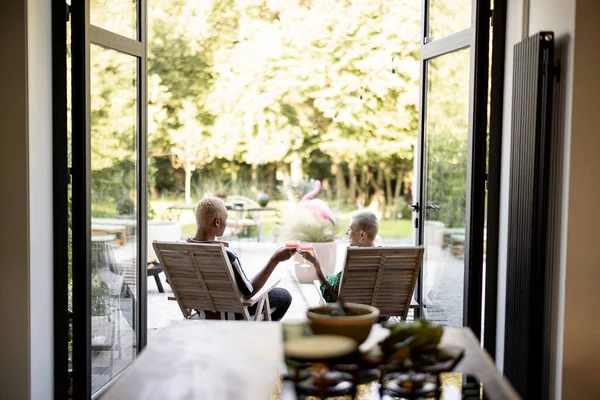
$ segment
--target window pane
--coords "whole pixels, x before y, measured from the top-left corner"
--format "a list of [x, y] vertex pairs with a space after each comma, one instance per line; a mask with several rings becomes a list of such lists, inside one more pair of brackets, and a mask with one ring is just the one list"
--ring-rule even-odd
[[470, 50], [466, 49], [436, 58], [428, 62], [428, 82], [425, 142], [426, 155], [424, 172], [426, 179], [425, 185], [424, 230], [425, 250], [423, 292], [427, 318], [452, 326], [461, 326], [463, 317], [464, 267], [464, 250], [466, 226], [466, 191], [468, 144]]
[[90, 23], [96, 26], [135, 40], [137, 40], [137, 0], [90, 0]]
[[138, 121], [137, 102], [137, 58], [97, 46], [92, 45], [90, 56], [91, 148], [91, 206], [92, 216], [91, 231], [92, 266], [91, 299], [92, 353], [92, 391], [96, 392], [132, 362], [136, 353], [136, 297], [138, 280], [137, 273], [137, 247], [136, 240], [138, 223], [136, 216], [137, 178], [136, 180], [137, 160], [136, 150]]
[[429, 40], [436, 40], [471, 27], [472, 4], [472, 0], [454, 0], [450, 1], [446, 0], [429, 0], [429, 23], [428, 36]]

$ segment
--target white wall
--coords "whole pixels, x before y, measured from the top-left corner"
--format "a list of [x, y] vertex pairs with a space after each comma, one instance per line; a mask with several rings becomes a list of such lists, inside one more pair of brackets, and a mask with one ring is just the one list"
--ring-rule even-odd
[[568, 206], [571, 196], [569, 192], [569, 173], [571, 156], [570, 151], [570, 144], [573, 136], [571, 124], [573, 85], [574, 70], [573, 65], [573, 60], [575, 45], [575, 6], [576, 0], [531, 0], [529, 16], [529, 35], [543, 30], [554, 31], [557, 55], [561, 60], [561, 76], [557, 89], [561, 89], [562, 97], [555, 99], [560, 102], [561, 106], [557, 111], [562, 116], [554, 119], [562, 126], [557, 126], [555, 134], [561, 135], [562, 149], [551, 149], [562, 153], [557, 155], [554, 160], [563, 162], [561, 170], [557, 177], [560, 181], [555, 193], [551, 195], [552, 199], [561, 203], [554, 205], [556, 220], [549, 223], [561, 232], [549, 232], [555, 239], [551, 245], [554, 251], [549, 259], [556, 271], [556, 286], [550, 300], [554, 303], [555, 314], [551, 316], [552, 336], [550, 347], [554, 350], [551, 354], [550, 381], [554, 386], [549, 390], [553, 399], [561, 399], [562, 350], [565, 280], [567, 245], [566, 239], [568, 212]]
[[553, 331], [550, 347], [554, 350], [551, 355], [550, 375], [554, 386], [550, 390], [552, 398], [560, 398], [562, 366], [562, 325], [564, 298], [564, 279], [566, 267], [566, 232], [567, 210], [569, 195], [568, 191], [571, 129], [571, 100], [573, 88], [573, 69], [575, 10], [575, 0], [508, 0], [504, 102], [501, 197], [499, 259], [497, 356], [496, 360], [497, 366], [502, 370], [504, 362], [504, 342], [508, 220], [511, 130], [511, 118], [513, 63], [513, 46], [527, 36], [545, 30], [554, 32], [557, 51], [562, 63], [560, 87], [561, 96], [556, 129], [560, 148], [555, 148], [552, 157], [560, 164], [552, 171], [558, 186], [551, 189], [554, 193], [551, 201], [549, 213], [557, 217], [549, 223], [558, 232], [550, 232], [551, 244], [548, 250], [549, 262], [555, 266], [557, 285], [551, 298], [558, 312], [552, 317]]
[[41, 0], [28, 0], [27, 18], [28, 54], [28, 81], [29, 183], [29, 221], [30, 255], [29, 259], [30, 317], [30, 361], [31, 399], [49, 399], [53, 390], [54, 377], [53, 372], [53, 259], [52, 154], [52, 87], [51, 1]]
[[50, 2], [41, 0], [0, 0], [0, 7], [0, 104], [0, 224], [0, 399], [51, 399], [53, 395], [53, 381], [52, 228], [52, 160], [51, 31]]
[[512, 86], [512, 46], [522, 39], [522, 33], [533, 34], [542, 30], [555, 31], [557, 54], [561, 59], [562, 69], [555, 121], [557, 134], [553, 157], [559, 163], [552, 172], [556, 180], [549, 212], [557, 217], [551, 222], [550, 243], [548, 251], [550, 265], [555, 266], [557, 283], [550, 300], [556, 306], [556, 314], [551, 317], [553, 336], [548, 344], [553, 351], [551, 355], [551, 396], [556, 399], [587, 398], [600, 390], [600, 346], [597, 342], [600, 337], [600, 320], [597, 316], [600, 305], [600, 260], [597, 241], [600, 222], [600, 134], [600, 117], [598, 97], [600, 90], [600, 46], [597, 41], [600, 36], [600, 2], [588, 0], [508, 0], [503, 142], [498, 308], [497, 364], [502, 369], [504, 345], [504, 312], [505, 300], [509, 173], [510, 169], [510, 129]]

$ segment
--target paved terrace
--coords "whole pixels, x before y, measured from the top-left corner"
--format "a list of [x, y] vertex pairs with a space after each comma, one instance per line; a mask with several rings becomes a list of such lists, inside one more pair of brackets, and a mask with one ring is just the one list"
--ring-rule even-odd
[[[429, 271], [425, 279], [428, 296], [426, 315], [428, 319], [447, 325], [460, 326], [462, 321], [463, 281], [463, 261], [446, 251], [439, 250], [438, 254], [430, 253]], [[116, 344], [110, 349], [94, 352], [93, 363], [93, 390], [100, 388], [129, 364], [134, 354], [133, 333], [123, 315], [120, 311], [117, 322], [118, 326]], [[166, 284], [164, 274], [160, 274], [165, 293], [159, 293], [154, 278], [149, 277], [147, 283], [148, 290], [147, 301], [148, 318], [147, 322], [148, 344], [152, 341], [162, 329], [174, 321], [180, 321], [183, 317], [177, 303], [167, 299], [172, 293], [168, 284]], [[305, 319], [306, 310], [310, 307], [318, 305], [318, 294], [312, 284], [301, 284], [296, 280], [292, 260], [280, 264], [274, 272], [281, 280], [280, 286], [290, 291], [293, 297], [293, 303], [283, 320]], [[271, 241], [258, 243], [254, 241], [233, 239], [230, 243], [230, 248], [237, 252], [248, 276], [253, 276], [267, 261], [279, 244]], [[336, 272], [341, 270], [348, 241], [340, 240], [337, 245], [337, 255]], [[382, 245], [411, 245], [412, 241], [384, 241]]]

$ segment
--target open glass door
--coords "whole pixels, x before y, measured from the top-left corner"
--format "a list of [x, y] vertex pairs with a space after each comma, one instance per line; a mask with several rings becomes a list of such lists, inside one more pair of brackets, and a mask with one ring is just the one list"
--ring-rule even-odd
[[417, 292], [420, 316], [450, 326], [470, 326], [476, 334], [480, 334], [482, 302], [482, 247], [486, 165], [487, 75], [489, 12], [490, 1], [465, 0], [453, 1], [424, 0], [423, 9], [423, 32], [421, 54], [421, 91], [420, 124], [417, 172], [419, 186], [413, 207], [418, 243], [425, 247], [425, 255]]
[[146, 129], [146, 1], [84, 0], [72, 4], [72, 129], [73, 301], [73, 344], [74, 398], [97, 398], [115, 378], [130, 365], [146, 342], [146, 216], [147, 212], [146, 179], [147, 170]]

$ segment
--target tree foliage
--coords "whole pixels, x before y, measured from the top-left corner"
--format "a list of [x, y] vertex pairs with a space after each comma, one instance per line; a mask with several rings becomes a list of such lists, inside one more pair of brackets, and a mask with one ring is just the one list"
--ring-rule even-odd
[[[386, 218], [399, 216], [398, 204], [407, 204], [399, 198], [410, 198], [414, 151], [418, 127], [419, 41], [415, 40], [420, 28], [420, 3], [410, 0], [337, 1], [325, 0], [155, 0], [149, 3], [148, 72], [148, 121], [153, 192], [183, 185], [189, 202], [193, 186], [207, 188], [207, 183], [198, 181], [213, 176], [232, 187], [240, 179], [253, 181], [252, 189], [274, 192], [279, 182], [304, 178], [322, 179], [325, 193], [333, 193], [338, 200], [378, 208]], [[119, 91], [119, 87], [131, 87], [116, 56], [109, 56], [93, 61], [100, 80], [94, 95], [98, 104], [92, 111], [99, 140], [92, 152], [98, 172], [125, 168], [123, 163], [134, 160], [135, 147], [131, 148], [132, 123], [126, 120], [135, 101]], [[464, 196], [466, 125], [461, 103], [452, 101], [457, 87], [441, 85], [437, 92], [438, 108], [430, 108], [430, 119], [439, 125], [428, 128], [431, 133], [431, 173], [438, 174], [428, 193], [435, 197]], [[460, 30], [461, 19], [444, 18], [443, 5], [435, 14], [436, 29], [443, 32]], [[465, 67], [458, 62], [442, 61], [439, 66], [440, 82]], [[109, 30], [113, 24], [127, 24], [126, 9], [101, 22]], [[456, 225], [461, 215], [444, 217], [449, 225]], [[456, 208], [461, 199], [447, 201]], [[454, 14], [458, 6], [451, 5]]]

